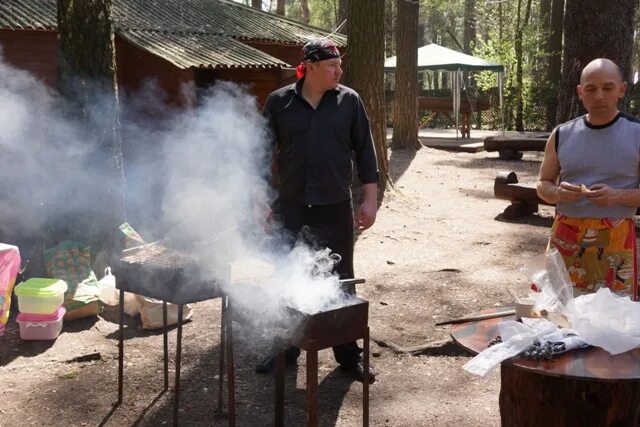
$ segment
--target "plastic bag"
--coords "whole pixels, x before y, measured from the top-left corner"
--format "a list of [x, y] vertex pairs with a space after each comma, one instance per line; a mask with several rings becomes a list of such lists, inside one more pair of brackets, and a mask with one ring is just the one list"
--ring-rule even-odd
[[[157, 329], [163, 327], [163, 305], [162, 301], [155, 299], [139, 295], [136, 295], [136, 299], [139, 305], [139, 309], [142, 322], [143, 329]], [[177, 324], [178, 318], [178, 305], [167, 303], [167, 325], [169, 326]], [[192, 307], [188, 304], [183, 307], [183, 321], [190, 319], [193, 313]]]
[[[107, 267], [105, 270], [105, 274], [103, 278], [98, 281], [99, 292], [98, 296], [101, 301], [107, 305], [112, 306], [117, 306], [119, 303], [119, 298], [120, 292], [116, 287], [116, 277], [111, 272], [111, 268]], [[133, 317], [139, 315], [139, 303], [134, 294], [125, 291], [124, 298], [124, 312], [128, 315]]]
[[0, 336], [3, 335], [5, 327], [9, 317], [12, 292], [20, 265], [21, 261], [20, 255], [18, 247], [0, 243]]
[[[543, 310], [562, 314], [566, 314], [566, 308], [569, 302], [573, 300], [573, 286], [562, 257], [558, 251], [554, 249], [545, 254], [544, 268], [532, 269], [531, 280], [533, 285], [540, 290], [539, 294], [535, 300], [534, 311], [539, 313]], [[538, 258], [535, 262], [539, 262]]]
[[625, 352], [640, 346], [640, 302], [633, 302], [627, 297], [622, 297], [614, 294], [607, 288], [600, 288], [596, 293], [579, 296], [569, 304], [567, 314], [573, 330], [590, 345], [601, 347], [613, 355]]
[[518, 355], [531, 347], [536, 340], [552, 340], [556, 341], [563, 338], [563, 334], [556, 325], [544, 319], [533, 319], [523, 318], [522, 323], [515, 321], [506, 321], [499, 324], [499, 332], [502, 342], [489, 347], [477, 355], [463, 366], [466, 371], [481, 376], [485, 376], [503, 361], [507, 359]]
[[116, 281], [115, 276], [112, 275], [110, 267], [105, 268], [105, 274], [103, 278], [98, 281], [99, 292], [98, 297], [101, 301], [107, 305], [112, 306], [116, 306], [119, 302], [119, 292], [116, 288]]

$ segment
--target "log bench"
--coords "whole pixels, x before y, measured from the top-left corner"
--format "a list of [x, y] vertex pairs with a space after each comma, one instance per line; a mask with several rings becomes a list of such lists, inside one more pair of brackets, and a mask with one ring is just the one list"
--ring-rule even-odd
[[517, 160], [521, 159], [523, 155], [522, 151], [544, 151], [548, 135], [542, 134], [535, 134], [531, 136], [514, 137], [510, 136], [489, 136], [484, 139], [484, 149], [488, 152], [493, 152], [497, 151], [499, 154], [499, 158], [505, 160]]
[[508, 172], [503, 171], [497, 173], [494, 183], [494, 196], [499, 199], [509, 200], [512, 203], [504, 209], [503, 216], [507, 219], [513, 220], [526, 215], [538, 212], [538, 206], [541, 204], [551, 206], [555, 206], [538, 197], [535, 186], [519, 183], [516, 173], [512, 171]]

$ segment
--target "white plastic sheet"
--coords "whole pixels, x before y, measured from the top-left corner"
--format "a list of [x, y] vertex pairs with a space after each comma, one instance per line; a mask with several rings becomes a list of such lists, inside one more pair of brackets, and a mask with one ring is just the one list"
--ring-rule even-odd
[[602, 348], [613, 355], [625, 352], [640, 346], [640, 302], [633, 302], [629, 298], [615, 295], [607, 288], [601, 288], [595, 293], [577, 297], [567, 306], [567, 315], [573, 330], [590, 345], [597, 346]]

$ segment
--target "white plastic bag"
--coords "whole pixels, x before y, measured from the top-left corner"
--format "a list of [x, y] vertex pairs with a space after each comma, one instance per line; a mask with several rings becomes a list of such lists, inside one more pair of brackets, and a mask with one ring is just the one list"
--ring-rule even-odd
[[556, 248], [548, 252], [545, 258], [544, 268], [533, 272], [531, 278], [532, 282], [540, 289], [540, 293], [536, 300], [533, 310], [539, 313], [543, 310], [562, 314], [566, 314], [566, 308], [573, 299], [573, 286], [562, 257]]
[[640, 302], [633, 302], [628, 297], [624, 297], [613, 294], [608, 288], [600, 288], [596, 293], [579, 296], [570, 303], [567, 312], [573, 330], [590, 345], [601, 347], [612, 355], [619, 354], [640, 346]]
[[[111, 268], [107, 267], [105, 270], [105, 274], [103, 278], [98, 281], [99, 292], [98, 297], [104, 304], [111, 306], [117, 306], [119, 303], [119, 295], [120, 291], [116, 288], [116, 277], [111, 272]], [[134, 294], [125, 291], [124, 300], [124, 310], [126, 314], [133, 317], [139, 314], [139, 303]]]
[[[163, 327], [163, 305], [162, 301], [155, 299], [139, 295], [136, 295], [136, 299], [139, 306], [139, 310], [141, 318], [143, 329], [157, 329]], [[178, 316], [178, 305], [167, 303], [167, 325], [169, 326], [177, 324]], [[192, 316], [192, 307], [188, 304], [183, 307], [183, 321], [190, 319]]]

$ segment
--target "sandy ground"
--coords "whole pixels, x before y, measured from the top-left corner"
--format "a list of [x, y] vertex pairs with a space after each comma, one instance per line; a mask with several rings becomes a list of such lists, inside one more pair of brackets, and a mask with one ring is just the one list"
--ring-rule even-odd
[[[434, 323], [490, 307], [512, 303], [506, 287], [525, 293], [528, 279], [518, 271], [531, 258], [544, 250], [551, 223], [552, 209], [542, 208], [541, 214], [515, 222], [501, 221], [500, 214], [509, 202], [493, 198], [493, 183], [497, 170], [515, 170], [521, 182], [534, 182], [542, 153], [525, 153], [522, 161], [501, 161], [496, 153], [455, 153], [424, 148], [415, 153], [400, 151], [392, 152], [390, 162], [396, 190], [390, 190], [383, 202], [375, 226], [358, 238], [356, 246], [356, 274], [368, 281], [359, 287], [359, 294], [370, 302], [370, 316], [372, 361], [380, 375], [371, 388], [371, 426], [489, 426], [500, 424], [498, 401], [500, 383], [498, 371], [480, 379], [461, 370], [470, 355], [452, 345], [446, 351], [428, 350], [418, 356], [397, 353], [377, 343], [386, 342], [406, 347], [449, 339], [449, 327], [435, 327]], [[117, 325], [112, 311], [97, 319], [69, 322], [56, 342], [22, 342], [13, 319], [0, 343], [0, 426], [82, 426], [169, 425], [172, 421], [172, 393], [162, 393], [162, 334], [141, 331], [137, 319], [128, 319], [125, 337], [125, 399], [122, 405], [113, 408], [117, 393]], [[194, 320], [184, 326], [183, 348], [181, 426], [226, 426], [226, 419], [216, 413], [220, 303], [218, 299], [196, 304]], [[362, 386], [337, 370], [330, 350], [319, 353], [319, 397], [321, 426], [361, 426]], [[237, 390], [236, 394], [237, 426], [257, 426], [273, 424], [273, 377], [255, 375], [253, 369], [256, 359], [242, 342], [236, 344]], [[287, 370], [286, 425], [304, 425], [305, 363], [304, 352], [297, 369]], [[172, 376], [175, 333], [170, 334]]]

